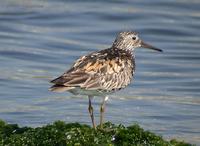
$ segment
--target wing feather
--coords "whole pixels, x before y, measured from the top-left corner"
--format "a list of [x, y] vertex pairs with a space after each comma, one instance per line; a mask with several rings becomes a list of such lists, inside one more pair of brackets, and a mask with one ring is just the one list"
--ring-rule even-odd
[[[126, 59], [124, 58], [128, 56], [125, 56], [121, 55], [121, 56], [114, 54], [108, 54], [112, 51], [108, 49], [98, 52], [92, 53], [87, 56], [84, 56], [78, 59], [74, 64], [71, 69], [70, 69], [62, 75], [59, 77], [51, 81], [51, 83], [54, 83], [56, 88], [59, 88], [59, 86], [66, 87], [78, 87], [90, 90], [108, 90], [119, 89], [129, 84], [134, 70], [134, 63], [132, 63], [133, 59], [132, 58]], [[124, 75], [129, 76], [128, 79], [124, 80]]]

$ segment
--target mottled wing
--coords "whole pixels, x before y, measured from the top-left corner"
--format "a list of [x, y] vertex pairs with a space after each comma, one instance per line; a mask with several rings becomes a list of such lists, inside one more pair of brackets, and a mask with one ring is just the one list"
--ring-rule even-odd
[[54, 83], [56, 85], [73, 86], [79, 86], [87, 80], [91, 76], [90, 74], [85, 72], [84, 68], [86, 68], [83, 66], [87, 66], [88, 63], [93, 62], [97, 59], [97, 53], [95, 52], [90, 54], [89, 55], [80, 57], [73, 65], [71, 68], [62, 75], [59, 77], [51, 81], [51, 83]]
[[84, 56], [79, 59], [74, 63], [73, 67], [61, 76], [51, 81], [51, 82], [55, 84], [52, 88], [52, 89], [56, 89], [65, 87], [67, 91], [67, 89], [71, 89], [71, 87], [78, 87], [89, 90], [104, 90], [109, 91], [119, 89], [124, 87], [129, 84], [133, 73], [133, 66], [132, 61], [134, 61], [130, 58], [125, 58], [128, 56], [116, 56], [116, 54], [109, 54], [111, 50], [108, 49], [103, 51], [93, 53], [88, 55], [89, 56]]

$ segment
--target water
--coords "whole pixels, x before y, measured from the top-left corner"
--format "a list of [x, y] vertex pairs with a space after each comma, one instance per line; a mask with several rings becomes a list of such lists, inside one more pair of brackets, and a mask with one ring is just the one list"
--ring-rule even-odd
[[[89, 52], [109, 47], [113, 41], [118, 32], [124, 30], [134, 30], [140, 33], [140, 37], [153, 45], [163, 49], [165, 53], [158, 53], [143, 49], [136, 50], [136, 64], [137, 62], [136, 75], [134, 81], [128, 88], [113, 95], [107, 103], [106, 112], [106, 119], [118, 124], [121, 123], [128, 125], [135, 123], [139, 123], [144, 128], [155, 132], [162, 135], [166, 138], [176, 138], [200, 145], [200, 47], [200, 11], [199, 9], [200, 1], [195, 0], [187, 1], [180, 0], [174, 1], [164, 1], [154, 0], [150, 2], [145, 0], [131, 1], [122, 1], [112, 0], [99, 2], [90, 0], [84, 2], [80, 1], [44, 1], [36, 0], [32, 1], [20, 0], [2, 0], [0, 6], [0, 118], [5, 120], [10, 123], [18, 123], [22, 126], [40, 126], [58, 120], [63, 120], [67, 122], [78, 122], [90, 124], [87, 108], [87, 104], [88, 100], [84, 97], [77, 97], [67, 93], [60, 94], [49, 92], [48, 89], [50, 85], [48, 81], [64, 72], [78, 57]], [[96, 116], [98, 116], [100, 99], [96, 98], [94, 102]]]

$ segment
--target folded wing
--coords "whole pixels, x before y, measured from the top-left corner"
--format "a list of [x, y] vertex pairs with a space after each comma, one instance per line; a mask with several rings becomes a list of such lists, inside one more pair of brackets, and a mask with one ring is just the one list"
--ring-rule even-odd
[[[131, 62], [131, 60], [123, 60], [123, 57], [117, 57], [115, 56], [111, 57], [108, 53], [104, 51], [105, 52], [97, 52], [87, 55], [89, 56], [84, 56], [77, 60], [72, 67], [72, 68], [59, 77], [51, 81], [51, 83], [55, 84], [50, 88], [50, 90], [55, 91], [64, 91], [73, 89], [77, 87], [78, 87], [89, 90], [113, 90], [122, 88], [129, 84], [133, 73], [133, 68]], [[126, 76], [130, 76], [130, 79], [128, 78], [123, 77]]]

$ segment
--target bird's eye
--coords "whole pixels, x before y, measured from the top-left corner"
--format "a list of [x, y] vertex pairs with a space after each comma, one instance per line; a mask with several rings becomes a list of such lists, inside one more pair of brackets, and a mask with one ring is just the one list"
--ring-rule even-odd
[[137, 39], [136, 36], [133, 36], [132, 39], [135, 40]]

